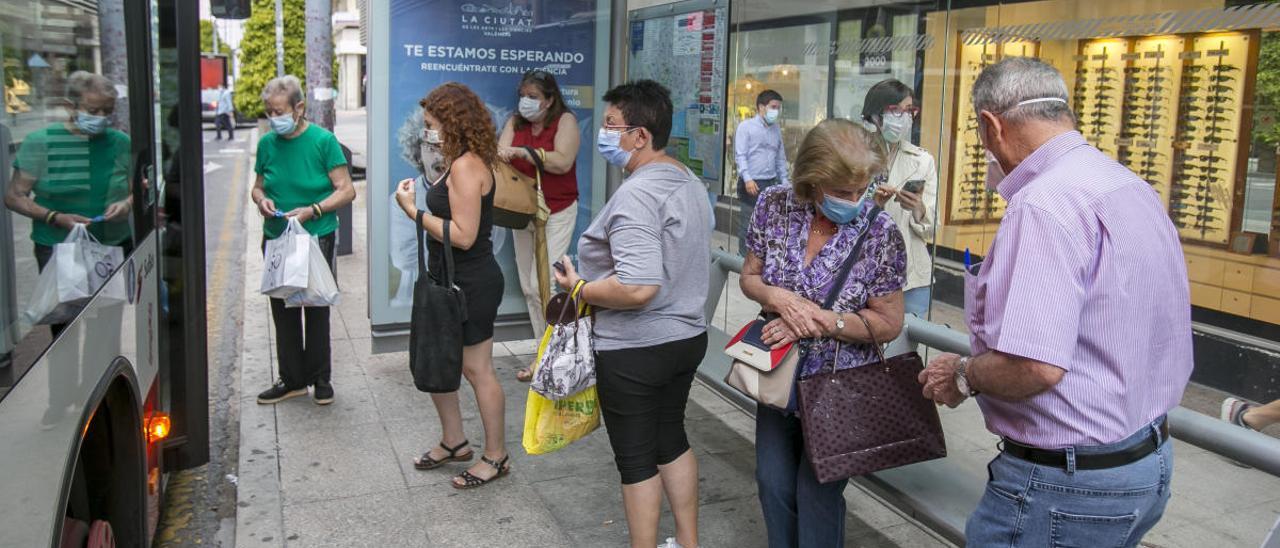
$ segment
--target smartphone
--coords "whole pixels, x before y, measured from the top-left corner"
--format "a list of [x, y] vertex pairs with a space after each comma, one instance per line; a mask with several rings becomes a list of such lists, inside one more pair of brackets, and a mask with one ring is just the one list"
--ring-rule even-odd
[[918, 179], [915, 180], [910, 180], [905, 182], [901, 188], [901, 190], [914, 194], [919, 194], [923, 189], [926, 180]]
[[564, 265], [561, 261], [557, 261], [551, 264], [556, 270], [562, 274], [568, 274]]

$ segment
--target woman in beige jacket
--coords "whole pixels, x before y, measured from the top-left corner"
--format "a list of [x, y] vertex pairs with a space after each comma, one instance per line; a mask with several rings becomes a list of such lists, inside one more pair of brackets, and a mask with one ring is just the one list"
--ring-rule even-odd
[[862, 112], [864, 122], [878, 131], [887, 162], [887, 179], [876, 190], [876, 200], [893, 218], [903, 236], [907, 250], [907, 275], [904, 290], [905, 312], [924, 318], [929, 310], [932, 278], [932, 260], [926, 243], [933, 238], [936, 218], [935, 204], [937, 193], [936, 163], [932, 155], [911, 142], [913, 124], [920, 114], [911, 89], [895, 79], [888, 79], [875, 84], [867, 93]]

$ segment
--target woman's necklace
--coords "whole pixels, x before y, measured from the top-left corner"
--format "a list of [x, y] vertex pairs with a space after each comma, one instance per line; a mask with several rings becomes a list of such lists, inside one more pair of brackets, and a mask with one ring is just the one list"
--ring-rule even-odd
[[833, 235], [838, 231], [838, 227], [832, 222], [823, 216], [819, 215], [815, 217], [811, 227], [811, 233], [818, 235], [823, 235], [828, 236]]

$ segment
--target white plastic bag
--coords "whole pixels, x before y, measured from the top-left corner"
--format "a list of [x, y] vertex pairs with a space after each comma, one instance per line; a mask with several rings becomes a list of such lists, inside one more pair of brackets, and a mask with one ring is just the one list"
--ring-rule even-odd
[[285, 298], [286, 307], [311, 307], [332, 306], [337, 304], [339, 299], [339, 290], [331, 269], [319, 245], [317, 238], [309, 237], [309, 257], [308, 286], [304, 289], [296, 292]]
[[122, 302], [126, 300], [126, 290], [123, 277], [119, 276], [112, 277], [124, 262], [124, 252], [122, 247], [105, 245], [98, 242], [86, 229], [79, 243], [87, 270], [89, 289], [91, 293], [101, 290], [100, 297]]
[[286, 229], [279, 237], [267, 241], [264, 253], [264, 267], [260, 293], [277, 298], [286, 298], [296, 292], [307, 288], [309, 284], [308, 275], [311, 236], [295, 218], [290, 218]]
[[63, 243], [55, 244], [49, 261], [38, 278], [27, 308], [24, 312], [24, 319], [33, 324], [51, 324], [64, 323], [74, 318], [92, 296], [88, 266], [82, 243], [92, 239], [83, 225], [76, 225]]

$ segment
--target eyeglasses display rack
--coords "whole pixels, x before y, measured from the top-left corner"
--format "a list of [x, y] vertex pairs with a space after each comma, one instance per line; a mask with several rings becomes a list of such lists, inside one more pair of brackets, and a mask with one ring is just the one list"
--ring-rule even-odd
[[983, 45], [963, 45], [963, 54], [959, 60], [962, 68], [959, 72], [958, 98], [964, 105], [964, 110], [957, 110], [957, 129], [952, 153], [954, 157], [949, 197], [948, 217], [951, 223], [960, 224], [985, 222], [989, 218], [990, 198], [986, 185], [987, 163], [984, 148], [980, 140], [978, 123], [970, 102], [971, 93], [978, 74], [986, 67], [998, 60], [994, 46]]
[[1125, 80], [1123, 55], [1128, 53], [1129, 41], [1117, 39], [1106, 39], [1080, 43], [1080, 53], [1076, 56], [1075, 85], [1072, 100], [1077, 116], [1079, 128], [1091, 144], [1114, 158], [1119, 150], [1117, 140], [1120, 135], [1116, 132], [1124, 105]]
[[984, 68], [1007, 56], [1019, 56], [1034, 57], [1038, 54], [1039, 44], [1035, 42], [1015, 42], [1001, 46], [981, 44], [974, 45], [962, 44], [959, 61], [957, 102], [953, 157], [947, 212], [947, 223], [960, 225], [997, 222], [1002, 218], [1006, 204], [997, 191], [986, 186], [988, 163], [985, 150], [980, 141], [978, 119], [971, 102], [971, 92], [977, 77]]
[[[1007, 55], [1039, 56], [1043, 50], [1052, 64], [1071, 64], [1074, 68], [1063, 71], [1071, 90], [1071, 106], [1077, 117], [1079, 130], [1093, 146], [1118, 160], [1155, 189], [1183, 240], [1225, 248], [1241, 227], [1252, 108], [1243, 101], [1251, 95], [1258, 54], [1258, 31], [1121, 38], [1110, 37], [1076, 42], [1027, 42], [998, 45], [986, 42], [960, 43], [956, 115], [947, 222], [958, 225], [998, 222], [1003, 215], [1004, 201], [985, 186], [987, 163], [969, 96], [979, 71]], [[1280, 212], [1272, 220], [1272, 241], [1280, 239]], [[1273, 246], [1272, 253], [1280, 257], [1280, 246]], [[1011, 48], [1033, 48], [1026, 54]]]
[[1131, 52], [1122, 56], [1127, 63], [1123, 70], [1125, 90], [1124, 111], [1120, 134], [1117, 140], [1117, 159], [1149, 183], [1160, 195], [1163, 203], [1169, 204], [1175, 137], [1174, 131], [1178, 109], [1179, 93], [1177, 87], [1182, 77], [1182, 63], [1177, 57], [1185, 48], [1185, 39], [1178, 37], [1152, 37], [1134, 40]]
[[1246, 78], [1252, 68], [1250, 49], [1256, 39], [1244, 33], [1227, 33], [1201, 36], [1193, 39], [1190, 49], [1179, 56], [1183, 62], [1176, 134], [1175, 154], [1172, 160], [1173, 177], [1169, 202], [1169, 214], [1183, 239], [1226, 246], [1234, 226], [1239, 225], [1238, 210], [1243, 198], [1244, 183], [1241, 168], [1247, 161], [1247, 140], [1240, 137], [1249, 134], [1250, 116], [1245, 116], [1243, 104]]

